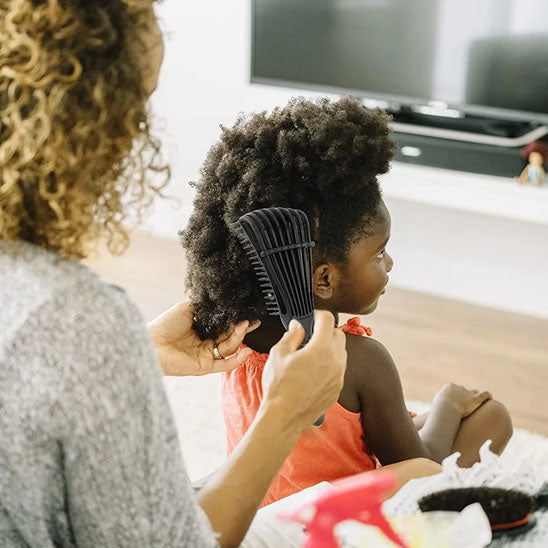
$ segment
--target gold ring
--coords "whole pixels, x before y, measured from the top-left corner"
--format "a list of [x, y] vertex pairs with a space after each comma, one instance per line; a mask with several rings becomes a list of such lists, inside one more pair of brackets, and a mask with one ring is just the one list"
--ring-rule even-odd
[[213, 353], [215, 361], [216, 360], [223, 360], [224, 358], [219, 351], [218, 346], [216, 343], [213, 348]]

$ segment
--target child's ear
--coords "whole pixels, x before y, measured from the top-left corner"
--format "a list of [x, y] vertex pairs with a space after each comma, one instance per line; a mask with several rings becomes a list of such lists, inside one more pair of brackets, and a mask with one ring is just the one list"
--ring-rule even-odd
[[340, 274], [338, 269], [333, 265], [328, 263], [317, 265], [313, 275], [313, 288], [314, 296], [323, 300], [328, 300], [332, 298], [340, 281]]

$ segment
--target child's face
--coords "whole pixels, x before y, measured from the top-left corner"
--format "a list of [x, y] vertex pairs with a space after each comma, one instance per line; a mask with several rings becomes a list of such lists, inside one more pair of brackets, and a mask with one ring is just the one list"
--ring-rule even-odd
[[[390, 236], [391, 223], [390, 216], [385, 204], [381, 201], [375, 223], [368, 229], [367, 234], [351, 246], [346, 264], [341, 267], [335, 267], [331, 265], [320, 265], [315, 272], [315, 290], [318, 304], [334, 312], [363, 315], [373, 312], [376, 308], [380, 297], [384, 292], [389, 279], [388, 274], [392, 269], [393, 261], [385, 249]], [[324, 277], [317, 276], [318, 272], [322, 273], [322, 266], [324, 270]]]

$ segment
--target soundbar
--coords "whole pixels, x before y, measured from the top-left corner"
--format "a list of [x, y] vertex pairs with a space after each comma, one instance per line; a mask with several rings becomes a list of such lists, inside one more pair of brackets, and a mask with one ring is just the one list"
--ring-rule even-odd
[[[460, 171], [486, 174], [507, 177], [518, 177], [527, 163], [521, 156], [522, 146], [504, 146], [444, 138], [436, 136], [398, 131], [398, 125], [394, 124], [392, 135], [397, 147], [396, 160], [402, 162], [443, 168]], [[545, 136], [542, 140], [548, 144], [548, 140]]]

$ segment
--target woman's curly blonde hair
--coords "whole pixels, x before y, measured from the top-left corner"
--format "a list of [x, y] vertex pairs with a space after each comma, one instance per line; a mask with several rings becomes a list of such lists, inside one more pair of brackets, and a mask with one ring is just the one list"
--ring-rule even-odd
[[131, 221], [140, 220], [144, 212], [169, 179], [169, 170], [161, 161], [158, 142], [150, 134], [147, 91], [144, 85], [143, 58], [147, 55], [138, 30], [151, 28], [155, 21], [152, 6], [155, 0], [0, 0], [0, 241], [24, 240], [58, 252], [63, 256], [84, 257], [94, 242], [106, 235], [109, 249], [115, 253], [123, 251], [128, 243], [126, 211], [131, 211]]

